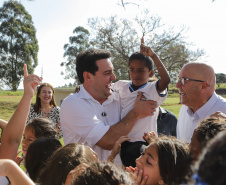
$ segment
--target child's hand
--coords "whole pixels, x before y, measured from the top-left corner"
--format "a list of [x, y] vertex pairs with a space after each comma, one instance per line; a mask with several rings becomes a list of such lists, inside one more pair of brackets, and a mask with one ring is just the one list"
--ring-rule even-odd
[[125, 168], [126, 170], [129, 174], [131, 178], [131, 179], [135, 181], [137, 177], [138, 172], [137, 167], [133, 168], [135, 167], [130, 166]]
[[142, 36], [140, 48], [140, 53], [146, 56], [148, 56], [153, 57], [155, 54], [150, 47], [149, 47], [145, 45], [144, 44], [144, 39]]
[[148, 133], [144, 133], [143, 138], [144, 140], [150, 144], [151, 143], [153, 139], [157, 137], [155, 133], [155, 132], [152, 131]]
[[148, 177], [148, 176], [143, 177], [143, 171], [142, 169], [138, 170], [137, 167], [134, 168], [130, 166], [125, 168], [127, 169], [126, 170], [129, 174], [132, 180], [133, 178], [134, 182], [134, 185], [145, 185], [147, 181]]
[[82, 163], [75, 168], [76, 169], [71, 170], [67, 176], [65, 183], [65, 185], [71, 185], [74, 179], [75, 179], [85, 171], [87, 167], [88, 168], [90, 166], [84, 163]]
[[119, 153], [121, 149], [121, 145], [124, 141], [128, 141], [131, 139], [127, 136], [121, 136], [117, 141], [114, 146], [109, 157], [107, 161], [112, 162], [113, 162], [117, 154], [119, 154]]
[[114, 149], [113, 147], [112, 152], [116, 154], [116, 155], [119, 154], [119, 153], [121, 149], [121, 145], [124, 141], [128, 141], [131, 139], [127, 136], [121, 136], [117, 141], [115, 144]]
[[19, 154], [23, 151], [19, 150], [18, 149], [17, 154], [15, 161], [18, 166], [20, 166], [20, 165], [24, 158], [19, 156]]
[[32, 97], [33, 97], [36, 91], [37, 86], [40, 85], [41, 85], [41, 80], [43, 79], [37, 76], [38, 75], [34, 75], [32, 74], [28, 75], [27, 69], [27, 65], [25, 63], [24, 66], [24, 82], [23, 80], [24, 88], [24, 94], [27, 94], [31, 96]]

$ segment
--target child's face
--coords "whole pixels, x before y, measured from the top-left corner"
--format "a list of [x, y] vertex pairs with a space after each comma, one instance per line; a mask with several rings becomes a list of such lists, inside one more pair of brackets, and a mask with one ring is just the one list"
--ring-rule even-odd
[[144, 151], [141, 156], [137, 159], [136, 160], [136, 166], [138, 170], [138, 172], [141, 168], [143, 171], [143, 178], [146, 176], [148, 176], [147, 185], [155, 185], [164, 184], [164, 183], [161, 176], [160, 175], [159, 165], [158, 158], [157, 148], [154, 144], [150, 144]]
[[195, 162], [198, 158], [201, 152], [201, 148], [199, 140], [197, 138], [197, 134], [196, 129], [193, 133], [191, 140], [191, 142], [189, 146], [190, 146], [190, 152], [192, 156], [193, 160], [195, 160]]
[[24, 156], [26, 156], [27, 151], [29, 146], [33, 141], [37, 140], [37, 139], [34, 134], [33, 131], [33, 129], [29, 126], [28, 125], [25, 129], [23, 136], [22, 143], [22, 151]]
[[137, 60], [133, 60], [130, 62], [129, 69], [130, 77], [132, 81], [135, 86], [139, 86], [144, 84], [148, 82], [149, 78], [153, 76], [154, 73], [153, 70], [149, 71], [149, 69], [146, 65], [144, 61]]

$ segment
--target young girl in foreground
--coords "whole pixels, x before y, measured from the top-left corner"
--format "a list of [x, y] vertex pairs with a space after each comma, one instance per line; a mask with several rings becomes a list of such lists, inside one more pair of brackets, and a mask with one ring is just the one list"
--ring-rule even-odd
[[22, 156], [24, 157], [17, 157], [16, 159], [16, 163], [18, 164], [22, 163], [21, 162], [26, 156], [27, 151], [30, 144], [36, 140], [42, 138], [57, 138], [57, 133], [54, 126], [54, 122], [53, 124], [49, 119], [45, 118], [36, 118], [32, 120], [26, 125], [23, 135], [22, 144]]
[[161, 185], [165, 184], [169, 185], [174, 184], [180, 184], [185, 181], [185, 177], [189, 168], [189, 150], [186, 144], [181, 142], [175, 138], [170, 138], [166, 136], [162, 136], [157, 138], [157, 137], [151, 139], [151, 142], [143, 152], [141, 156], [136, 160], [136, 168], [128, 167], [126, 169], [136, 175], [142, 173], [142, 180], [141, 184], [152, 185]]

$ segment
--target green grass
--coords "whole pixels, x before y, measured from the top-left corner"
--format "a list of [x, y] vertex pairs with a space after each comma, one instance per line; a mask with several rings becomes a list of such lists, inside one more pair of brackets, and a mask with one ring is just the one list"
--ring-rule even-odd
[[179, 105], [180, 97], [179, 99], [179, 94], [176, 94], [176, 93], [172, 95], [169, 94], [169, 95], [165, 101], [161, 106], [162, 107], [170, 111], [176, 115], [178, 117], [180, 109], [182, 105], [180, 103]]
[[[9, 120], [13, 114], [15, 110], [23, 95], [23, 92], [16, 92], [6, 91], [4, 92], [0, 91], [0, 115], [1, 115], [0, 119], [2, 119], [8, 121], [10, 121]], [[36, 97], [34, 96], [32, 100], [32, 103], [34, 103]]]

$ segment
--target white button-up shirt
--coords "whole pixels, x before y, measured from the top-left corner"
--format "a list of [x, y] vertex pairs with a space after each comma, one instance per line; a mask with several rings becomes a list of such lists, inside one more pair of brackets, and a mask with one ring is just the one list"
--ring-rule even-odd
[[[77, 143], [84, 144], [92, 148], [98, 155], [100, 160], [106, 161], [109, 155], [110, 155], [110, 151], [102, 149], [95, 144], [104, 136], [111, 126], [120, 121], [120, 115], [121, 111], [119, 98], [118, 93], [114, 93], [105, 101], [101, 104], [97, 101], [84, 89], [83, 85], [80, 86], [80, 91], [77, 93], [69, 95], [62, 103], [61, 107], [60, 114], [61, 125], [63, 133], [64, 141], [65, 144], [72, 143]], [[120, 159], [118, 156], [114, 163], [120, 164]], [[106, 116], [103, 116], [102, 113], [106, 113]]]
[[212, 114], [218, 111], [220, 111], [226, 114], [226, 99], [218, 95], [214, 92], [214, 93], [210, 99], [199, 109], [194, 113], [193, 113], [191, 109], [185, 105], [182, 105], [181, 109], [180, 110], [177, 125], [177, 138], [182, 141], [188, 143], [192, 142], [191, 141], [191, 138], [195, 129], [197, 126], [202, 120], [207, 118]]
[[[160, 94], [157, 91], [157, 85], [158, 81], [154, 82], [148, 83], [143, 87], [135, 91], [131, 92], [129, 88], [131, 83], [131, 81], [125, 80], [121, 80], [114, 83], [112, 87], [114, 91], [119, 92], [120, 97], [121, 101], [122, 112], [121, 113], [121, 118], [124, 118], [133, 107], [139, 91], [143, 93], [143, 98], [145, 98], [148, 100], [152, 100], [156, 101], [158, 105], [162, 104], [165, 100], [167, 96], [167, 89]], [[135, 124], [128, 135], [132, 142], [139, 141], [143, 141], [143, 137], [144, 133], [148, 132], [153, 131], [157, 134], [157, 118], [159, 113], [159, 109], [157, 107], [155, 113], [154, 111], [154, 115], [139, 119]]]

